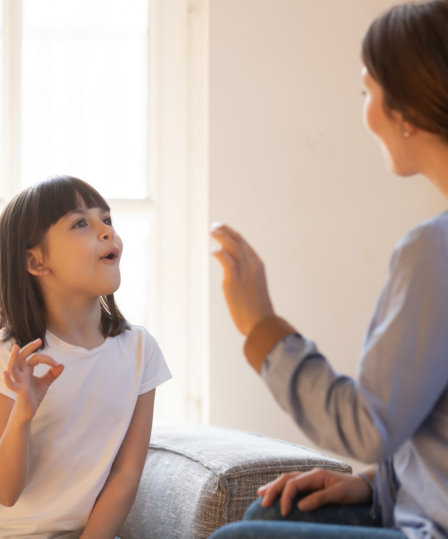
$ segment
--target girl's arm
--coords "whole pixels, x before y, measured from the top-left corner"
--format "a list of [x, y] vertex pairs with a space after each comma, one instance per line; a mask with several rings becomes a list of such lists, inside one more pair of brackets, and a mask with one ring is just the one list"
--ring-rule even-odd
[[152, 425], [155, 390], [139, 395], [129, 428], [115, 459], [108, 478], [97, 500], [89, 518], [81, 539], [110, 539], [116, 536], [120, 527], [125, 520], [134, 502], [148, 449]]
[[[42, 354], [33, 352], [41, 346], [39, 338], [21, 349], [17, 345], [13, 346], [8, 365], [8, 370], [3, 373], [5, 385], [12, 391], [16, 393], [16, 401], [0, 393], [0, 505], [13, 506], [20, 496], [26, 484], [29, 466], [30, 427], [32, 420], [50, 385], [62, 372], [63, 366], [58, 364], [51, 358]], [[43, 377], [34, 377], [34, 367], [39, 363], [47, 364], [50, 368]]]
[[14, 405], [14, 401], [4, 395], [0, 395], [0, 461], [2, 464], [0, 467], [0, 505], [11, 506], [16, 502], [22, 491], [26, 482], [27, 472], [28, 466], [30, 421], [22, 418], [17, 406]]

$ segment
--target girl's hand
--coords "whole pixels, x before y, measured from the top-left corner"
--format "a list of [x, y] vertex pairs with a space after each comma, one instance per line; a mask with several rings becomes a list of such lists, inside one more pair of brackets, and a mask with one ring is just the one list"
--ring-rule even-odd
[[303, 473], [297, 472], [284, 474], [273, 481], [259, 488], [257, 493], [263, 497], [262, 503], [264, 507], [270, 506], [281, 492], [280, 505], [281, 513], [284, 517], [290, 513], [293, 501], [298, 493], [306, 491], [313, 491], [298, 502], [298, 507], [301, 511], [308, 512], [328, 503], [344, 505], [362, 504], [371, 502], [372, 492], [367, 482], [360, 476], [320, 469], [314, 469]]
[[[8, 370], [4, 372], [4, 379], [6, 386], [17, 394], [16, 404], [18, 407], [24, 420], [29, 420], [33, 418], [49, 387], [61, 374], [64, 367], [49, 356], [43, 354], [35, 351], [41, 346], [41, 338], [25, 345], [21, 350], [17, 344], [13, 346], [8, 364]], [[34, 376], [34, 367], [39, 364], [46, 364], [51, 368], [41, 377]]]
[[213, 225], [211, 235], [221, 244], [220, 249], [213, 250], [212, 253], [222, 265], [224, 271], [223, 284], [224, 295], [233, 320], [239, 331], [247, 336], [258, 321], [274, 313], [268, 291], [263, 263], [256, 253], [243, 237], [226, 225]]

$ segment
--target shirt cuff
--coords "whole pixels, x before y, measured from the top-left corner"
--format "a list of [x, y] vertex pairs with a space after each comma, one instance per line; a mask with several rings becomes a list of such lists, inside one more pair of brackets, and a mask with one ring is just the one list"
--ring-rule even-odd
[[298, 333], [295, 328], [290, 325], [287, 321], [275, 315], [270, 315], [257, 323], [247, 337], [244, 347], [244, 352], [249, 363], [259, 374], [265, 358], [278, 342], [289, 335]]

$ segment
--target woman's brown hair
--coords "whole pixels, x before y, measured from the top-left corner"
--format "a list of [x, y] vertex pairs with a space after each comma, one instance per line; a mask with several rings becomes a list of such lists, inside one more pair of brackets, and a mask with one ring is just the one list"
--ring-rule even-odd
[[362, 59], [371, 76], [379, 83], [384, 92], [386, 108], [398, 111], [402, 114], [405, 120], [422, 129], [439, 135], [444, 141], [448, 142], [448, 0], [431, 0], [419, 2], [411, 2], [395, 6], [378, 17], [369, 27], [362, 43]]
[[[76, 209], [81, 201], [89, 208], [97, 207], [110, 212], [108, 204], [104, 199], [93, 187], [79, 179], [67, 176], [58, 176], [24, 190], [9, 202], [0, 216], [0, 325], [2, 329], [2, 340], [12, 339], [21, 346], [40, 337], [45, 344], [46, 321], [44, 300], [37, 279], [27, 271], [26, 262], [27, 250], [42, 244], [48, 229], [67, 213]], [[116, 305], [113, 294], [101, 297], [101, 328], [104, 336], [116, 336], [130, 327]]]

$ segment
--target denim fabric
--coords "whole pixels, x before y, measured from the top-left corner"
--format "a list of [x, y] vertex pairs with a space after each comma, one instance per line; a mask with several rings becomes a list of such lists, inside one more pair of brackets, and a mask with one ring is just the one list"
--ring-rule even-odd
[[292, 522], [260, 521], [244, 521], [236, 523], [231, 523], [215, 531], [209, 538], [211, 539], [328, 539], [405, 539], [403, 533], [397, 530], [381, 528], [324, 524]]
[[309, 512], [303, 512], [298, 509], [297, 504], [302, 498], [306, 496], [306, 493], [302, 493], [295, 498], [290, 514], [285, 517], [281, 516], [279, 499], [269, 507], [263, 507], [261, 504], [262, 497], [258, 499], [249, 506], [244, 516], [244, 520], [257, 520], [302, 522], [326, 524], [335, 524], [354, 525], [372, 527], [381, 527], [381, 517], [371, 515], [371, 505], [350, 505], [344, 506], [328, 504]]
[[371, 509], [369, 505], [348, 506], [327, 505], [310, 512], [302, 512], [297, 507], [297, 503], [305, 494], [301, 494], [294, 502], [292, 512], [286, 517], [281, 517], [279, 501], [267, 508], [261, 507], [261, 498], [254, 502], [245, 513], [244, 521], [230, 524], [218, 529], [211, 535], [209, 539], [245, 539], [260, 538], [293, 539], [297, 538], [312, 539], [338, 539], [343, 538], [352, 539], [405, 539], [404, 534], [400, 530], [382, 528], [380, 518], [371, 514]]

